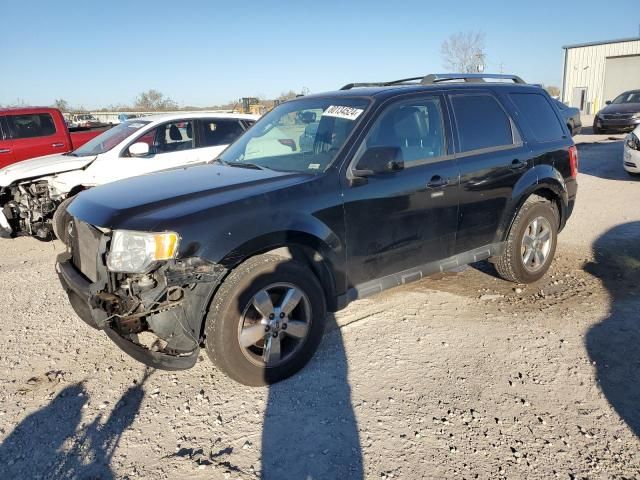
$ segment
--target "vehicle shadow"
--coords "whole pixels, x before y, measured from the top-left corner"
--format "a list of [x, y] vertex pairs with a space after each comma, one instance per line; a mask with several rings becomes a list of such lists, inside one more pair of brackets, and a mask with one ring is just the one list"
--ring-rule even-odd
[[40, 478], [89, 478], [112, 479], [116, 477], [110, 466], [112, 458], [122, 435], [132, 424], [138, 412], [144, 396], [144, 383], [154, 371], [146, 368], [142, 380], [127, 389], [115, 405], [104, 422], [102, 413], [86, 425], [81, 424], [82, 411], [89, 398], [83, 381], [65, 387], [50, 403], [21, 421], [0, 445], [0, 478], [17, 478], [21, 479]]
[[606, 141], [589, 143], [587, 142], [578, 144], [579, 160], [579, 169], [580, 175], [587, 175], [612, 180], [634, 181], [635, 179], [626, 173], [623, 167], [623, 139], [615, 139]]
[[[299, 347], [298, 355], [304, 356], [313, 350], [305, 350], [310, 342], [322, 340], [315, 354], [304, 368], [286, 379], [278, 382], [283, 370], [262, 368], [262, 381], [269, 385], [262, 429], [261, 450], [261, 478], [265, 480], [294, 479], [328, 479], [359, 480], [364, 477], [362, 455], [357, 423], [351, 400], [351, 389], [348, 377], [348, 365], [341, 333], [333, 314], [326, 314], [324, 330], [312, 312], [318, 312], [320, 297], [324, 292], [314, 290], [321, 287], [300, 269], [300, 264], [307, 265], [320, 276], [321, 260], [308, 258], [296, 251], [294, 259], [284, 257], [277, 261], [268, 263], [264, 271], [243, 287], [237, 298], [237, 317], [268, 331], [239, 355], [252, 355], [255, 361], [262, 361], [274, 344], [272, 338], [278, 338], [276, 350], [282, 359]], [[283, 321], [278, 322], [278, 313], [289, 297], [292, 288], [297, 288], [305, 294], [290, 309], [286, 328], [279, 330]], [[289, 333], [294, 318], [299, 323], [310, 314], [311, 324], [301, 345], [296, 334]], [[269, 297], [260, 299], [260, 312], [254, 307], [245, 308], [248, 302], [255, 307], [256, 294], [267, 291]], [[276, 312], [267, 328], [261, 325], [271, 315], [265, 312]]]
[[287, 478], [294, 479], [349, 479], [356, 480], [364, 478], [362, 454], [357, 423], [351, 400], [351, 390], [348, 379], [348, 366], [341, 333], [332, 314], [327, 317], [327, 332], [316, 356], [301, 372], [286, 380], [270, 386], [264, 420], [262, 438], [262, 479], [267, 480]]
[[609, 402], [624, 421], [639, 438], [640, 435], [640, 355], [640, 222], [632, 222], [617, 226], [605, 233], [596, 240], [593, 247], [595, 260], [586, 266], [585, 270], [601, 280], [610, 295], [611, 301], [609, 315], [601, 322], [590, 329], [586, 337], [586, 347], [589, 355], [595, 366], [600, 387]]

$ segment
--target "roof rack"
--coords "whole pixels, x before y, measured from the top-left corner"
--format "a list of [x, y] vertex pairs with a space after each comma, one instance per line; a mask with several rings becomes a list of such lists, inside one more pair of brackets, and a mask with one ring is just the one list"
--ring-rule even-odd
[[466, 73], [441, 73], [439, 74], [431, 74], [420, 77], [414, 77], [384, 82], [349, 83], [343, 86], [340, 90], [348, 90], [359, 87], [375, 87], [399, 85], [406, 84], [429, 85], [441, 82], [452, 81], [461, 81], [472, 83], [481, 83], [488, 79], [512, 80], [516, 84], [527, 84], [521, 77], [515, 75], [505, 74]]

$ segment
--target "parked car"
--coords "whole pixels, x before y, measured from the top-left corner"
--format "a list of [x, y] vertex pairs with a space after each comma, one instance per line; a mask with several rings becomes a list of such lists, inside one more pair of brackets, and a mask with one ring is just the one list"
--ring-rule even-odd
[[19, 108], [0, 108], [0, 168], [32, 158], [52, 154], [65, 153], [80, 147], [103, 131], [81, 132], [70, 133], [62, 114], [58, 109], [45, 107], [24, 107]]
[[72, 128], [83, 129], [87, 129], [100, 127], [105, 125], [101, 122], [94, 116], [90, 114], [71, 114], [70, 117], [70, 123]]
[[582, 128], [582, 124], [580, 114], [580, 109], [575, 107], [570, 107], [555, 98], [554, 101], [567, 125], [568, 130], [570, 131], [572, 136], [576, 135], [581, 133]]
[[623, 165], [624, 169], [632, 176], [640, 176], [640, 124], [633, 132], [629, 133], [624, 142]]
[[[558, 234], [573, 211], [577, 188], [577, 151], [563, 118], [546, 92], [511, 75], [435, 75], [379, 84], [349, 84], [340, 91], [302, 97], [278, 105], [214, 161], [202, 165], [133, 178], [82, 192], [67, 210], [72, 217], [69, 250], [56, 258], [59, 277], [76, 312], [87, 324], [103, 331], [131, 357], [159, 369], [184, 369], [195, 365], [202, 344], [212, 362], [230, 377], [247, 385], [269, 384], [294, 374], [312, 357], [323, 335], [326, 311], [335, 312], [354, 300], [468, 263], [491, 259], [499, 275], [512, 282], [529, 283], [542, 278], [553, 260]], [[266, 135], [288, 116], [291, 130], [304, 131], [304, 111], [320, 112], [312, 149], [272, 154], [279, 137]], [[256, 138], [272, 138], [273, 146], [263, 142], [264, 155], [257, 151]], [[245, 154], [251, 145], [254, 153], [248, 161]], [[512, 79], [515, 83], [479, 81]]]
[[206, 113], [202, 112], [151, 116], [121, 123], [68, 154], [38, 158], [0, 169], [0, 232], [5, 236], [24, 234], [33, 235], [43, 240], [52, 239], [52, 232], [63, 241], [67, 240], [66, 225], [69, 219], [65, 209], [72, 197], [82, 190], [116, 180], [160, 170], [211, 160], [242, 134], [257, 117], [251, 115]]
[[612, 101], [606, 101], [606, 107], [599, 111], [594, 119], [593, 128], [593, 133], [596, 134], [606, 133], [610, 131], [630, 131], [640, 125], [640, 90], [633, 90], [622, 93]]

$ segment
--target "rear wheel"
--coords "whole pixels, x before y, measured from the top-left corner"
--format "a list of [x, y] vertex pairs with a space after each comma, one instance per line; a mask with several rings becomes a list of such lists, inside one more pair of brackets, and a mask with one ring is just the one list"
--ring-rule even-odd
[[532, 196], [524, 204], [516, 216], [507, 238], [504, 253], [495, 260], [495, 268], [499, 275], [506, 280], [518, 283], [532, 283], [543, 277], [548, 270], [552, 262], [556, 247], [559, 218], [557, 207], [550, 201], [538, 196]]
[[68, 213], [67, 208], [75, 197], [69, 197], [60, 203], [53, 215], [52, 221], [52, 225], [55, 236], [66, 245], [68, 245], [69, 239], [69, 230], [71, 226], [72, 216]]
[[293, 375], [302, 368], [314, 354], [320, 342], [324, 331], [326, 308], [324, 293], [319, 281], [306, 266], [296, 261], [269, 255], [261, 255], [249, 259], [231, 272], [214, 297], [205, 324], [205, 342], [207, 354], [215, 365], [231, 378], [246, 385], [255, 386], [272, 384]]

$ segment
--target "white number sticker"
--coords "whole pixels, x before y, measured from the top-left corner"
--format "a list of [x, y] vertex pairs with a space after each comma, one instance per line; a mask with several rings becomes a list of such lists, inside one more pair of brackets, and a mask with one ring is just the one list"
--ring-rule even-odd
[[324, 116], [341, 118], [349, 120], [356, 120], [364, 110], [356, 108], [345, 106], [337, 106], [331, 105], [324, 111], [322, 115]]

